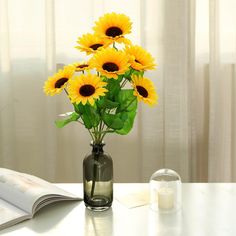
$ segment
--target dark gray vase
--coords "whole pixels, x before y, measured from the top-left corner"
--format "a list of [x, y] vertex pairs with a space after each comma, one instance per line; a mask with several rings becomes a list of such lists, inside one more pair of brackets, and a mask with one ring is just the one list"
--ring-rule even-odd
[[104, 143], [91, 143], [92, 148], [92, 152], [86, 156], [83, 162], [83, 178], [84, 200], [85, 206], [89, 209], [95, 211], [103, 211], [108, 209], [111, 207], [113, 199], [113, 162], [111, 157], [106, 153], [104, 153], [103, 149]]

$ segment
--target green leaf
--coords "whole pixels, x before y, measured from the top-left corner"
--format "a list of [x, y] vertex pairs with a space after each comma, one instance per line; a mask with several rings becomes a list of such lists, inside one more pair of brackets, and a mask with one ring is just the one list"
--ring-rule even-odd
[[117, 113], [124, 111], [132, 111], [137, 109], [137, 100], [136, 96], [133, 95], [133, 89], [121, 89], [117, 97], [117, 101], [118, 101], [120, 105], [118, 109], [117, 108]]
[[96, 101], [97, 107], [101, 109], [104, 107], [105, 99], [104, 95], [103, 97], [102, 97]]
[[119, 106], [119, 103], [117, 102], [115, 102], [105, 98], [104, 101], [104, 106], [102, 107], [109, 109], [113, 109]]
[[133, 69], [132, 74], [135, 75], [143, 77], [144, 73], [144, 71], [138, 71]]
[[87, 129], [91, 129], [93, 127], [97, 127], [100, 121], [100, 117], [96, 108], [92, 106], [87, 104], [86, 105], [82, 105], [81, 102], [78, 106], [79, 110], [81, 113], [81, 117], [83, 121], [85, 126]]
[[121, 119], [120, 114], [112, 114], [104, 113], [103, 116], [103, 120], [106, 125], [110, 128], [116, 130], [122, 129], [123, 125], [124, 125], [124, 121]]
[[107, 98], [110, 100], [114, 101], [114, 99], [121, 89], [120, 85], [120, 81], [117, 79], [118, 80], [113, 79], [110, 79], [109, 78], [108, 83], [106, 87], [108, 89]]
[[55, 123], [58, 128], [62, 128], [66, 125], [73, 121], [77, 121], [79, 119], [80, 115], [75, 112], [73, 112], [68, 118], [61, 120], [56, 120]]
[[129, 133], [133, 126], [134, 120], [136, 115], [137, 105], [137, 100], [136, 96], [133, 95], [133, 89], [124, 89], [119, 92], [117, 99], [120, 104], [120, 105], [116, 111], [116, 114], [121, 118], [124, 123], [122, 128], [118, 130], [115, 130], [115, 132], [119, 134], [124, 135]]
[[124, 75], [125, 78], [129, 78], [132, 73], [133, 69], [132, 68], [128, 70], [127, 70]]
[[119, 103], [118, 102], [114, 102], [110, 100], [106, 99], [108, 100], [105, 100], [105, 102], [104, 107], [108, 109], [113, 109], [119, 106]]
[[118, 130], [114, 131], [119, 134], [124, 135], [128, 134], [131, 130], [133, 126], [134, 121], [136, 114], [136, 110], [135, 110], [131, 112], [126, 112], [127, 118], [125, 121], [123, 126], [122, 129]]
[[75, 112], [79, 114], [81, 114], [81, 112], [79, 108], [79, 105], [75, 103], [73, 104]]
[[128, 118], [128, 113], [126, 112], [121, 112], [123, 113], [118, 113], [120, 114], [120, 118], [125, 122]]
[[116, 80], [119, 84], [122, 80], [124, 75], [122, 74], [123, 75], [118, 75], [118, 78]]

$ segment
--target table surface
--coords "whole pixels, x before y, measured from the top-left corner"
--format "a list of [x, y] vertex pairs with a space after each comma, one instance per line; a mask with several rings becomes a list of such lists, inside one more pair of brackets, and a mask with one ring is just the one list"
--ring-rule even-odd
[[[75, 202], [60, 202], [47, 206], [42, 209], [31, 219], [1, 231], [0, 235], [18, 236], [21, 235], [27, 236], [31, 235], [70, 236], [76, 235], [93, 236], [157, 236], [171, 236], [236, 236], [236, 184], [232, 183], [220, 183], [215, 184], [203, 183], [186, 183], [182, 185], [182, 209], [176, 213], [170, 214], [161, 214], [150, 210], [148, 205], [129, 209], [115, 199], [112, 206], [109, 210], [102, 212], [91, 212], [85, 208], [83, 201]], [[121, 193], [126, 193], [138, 190], [148, 190], [148, 184], [114, 184], [114, 195]], [[82, 184], [58, 184], [58, 186], [79, 196], [82, 196]]]

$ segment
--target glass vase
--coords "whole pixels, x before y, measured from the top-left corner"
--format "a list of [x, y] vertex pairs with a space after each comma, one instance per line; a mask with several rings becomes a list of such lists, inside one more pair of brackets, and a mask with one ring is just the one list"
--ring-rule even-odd
[[84, 200], [85, 206], [89, 209], [95, 211], [102, 211], [106, 210], [111, 207], [113, 199], [113, 163], [112, 159], [109, 154], [103, 152], [103, 148], [105, 144], [103, 143], [95, 143], [91, 143], [92, 148], [92, 152], [85, 157], [83, 163], [83, 178]]

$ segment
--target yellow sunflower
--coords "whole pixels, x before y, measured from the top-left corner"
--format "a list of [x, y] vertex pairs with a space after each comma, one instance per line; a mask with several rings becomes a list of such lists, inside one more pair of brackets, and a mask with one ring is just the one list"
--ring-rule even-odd
[[148, 105], [152, 106], [155, 104], [157, 104], [158, 96], [155, 90], [155, 87], [153, 83], [150, 79], [143, 77], [141, 77], [134, 75], [132, 77], [132, 85], [134, 89], [134, 95], [137, 96], [138, 100], [148, 104]]
[[128, 62], [129, 59], [126, 54], [122, 51], [117, 51], [116, 49], [112, 48], [107, 48], [100, 51], [99, 51], [91, 58], [90, 63], [92, 67], [97, 69], [97, 71], [108, 78], [112, 78], [117, 79], [119, 74], [123, 74], [128, 70], [130, 65]]
[[77, 72], [88, 70], [92, 69], [91, 68], [90, 64], [87, 62], [78, 62], [74, 63], [70, 65], [68, 65], [74, 67], [74, 70]]
[[52, 96], [58, 94], [66, 87], [67, 83], [72, 77], [75, 71], [73, 67], [69, 66], [65, 66], [64, 68], [59, 70], [58, 72], [51, 77], [48, 78], [44, 85], [44, 91], [46, 95], [48, 95]]
[[130, 54], [130, 63], [132, 68], [139, 71], [142, 70], [150, 70], [155, 68], [154, 58], [152, 57], [150, 53], [145, 50], [140, 46], [129, 46], [131, 47], [126, 47], [125, 53], [126, 52], [129, 56]]
[[87, 102], [94, 106], [95, 100], [97, 100], [100, 96], [104, 96], [107, 91], [107, 89], [103, 87], [107, 85], [107, 83], [102, 81], [101, 78], [95, 75], [91, 74], [87, 74], [87, 75], [82, 74], [79, 76], [75, 76], [73, 80], [70, 80], [68, 88], [68, 93], [72, 103], [76, 103], [77, 104], [82, 103], [84, 106]]
[[96, 35], [90, 34], [88, 33], [79, 38], [78, 39], [77, 44], [78, 42], [79, 46], [76, 46], [76, 48], [87, 53], [88, 55], [97, 51], [104, 47], [104, 48], [108, 46], [110, 43], [109, 41], [104, 38], [100, 37]]
[[131, 32], [131, 28], [132, 24], [128, 16], [127, 16], [123, 14], [112, 13], [108, 13], [99, 18], [99, 20], [95, 23], [94, 30], [95, 34], [99, 35], [99, 36], [107, 38], [110, 42], [114, 42], [115, 41], [121, 43], [121, 42], [130, 44], [129, 40], [124, 38], [124, 35], [128, 34]]

